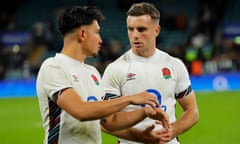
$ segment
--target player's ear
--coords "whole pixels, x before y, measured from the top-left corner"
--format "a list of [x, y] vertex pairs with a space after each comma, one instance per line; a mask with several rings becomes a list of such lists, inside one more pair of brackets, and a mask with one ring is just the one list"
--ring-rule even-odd
[[155, 31], [156, 37], [160, 34], [161, 28], [161, 26], [159, 25], [157, 26], [156, 27]]
[[79, 40], [79, 41], [83, 41], [85, 39], [86, 35], [86, 31], [83, 29], [81, 28], [77, 30], [77, 33], [76, 33]]

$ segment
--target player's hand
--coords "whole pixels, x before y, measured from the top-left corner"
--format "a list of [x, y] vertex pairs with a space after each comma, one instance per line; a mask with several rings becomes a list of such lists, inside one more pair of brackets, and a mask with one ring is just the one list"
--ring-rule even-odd
[[143, 104], [147, 104], [151, 106], [152, 108], [159, 107], [160, 104], [159, 103], [156, 96], [154, 96], [154, 95], [147, 92], [143, 92], [133, 95], [129, 96], [131, 104], [138, 105]]
[[[177, 136], [176, 132], [175, 131], [174, 124], [170, 124], [169, 126], [171, 126], [167, 129], [163, 128], [163, 129], [155, 131], [154, 130], [153, 136], [154, 134], [156, 138], [158, 136], [161, 135], [162, 142], [168, 142], [170, 141]], [[162, 126], [162, 122], [160, 121], [156, 121], [156, 124], [161, 124]], [[163, 143], [158, 143], [161, 144]]]
[[157, 130], [152, 132], [152, 136], [156, 138], [158, 138], [158, 144], [164, 144], [172, 140], [172, 139], [169, 129], [161, 128], [163, 129]]
[[161, 108], [157, 108], [145, 107], [144, 109], [145, 113], [149, 118], [160, 121], [163, 127], [167, 129], [171, 128], [170, 127], [169, 117], [168, 117], [167, 113], [162, 110]]
[[139, 140], [142, 140], [140, 141], [146, 144], [164, 144], [172, 139], [169, 138], [168, 131], [168, 130], [164, 128], [160, 130], [153, 130], [155, 126], [154, 125], [147, 127], [147, 128], [137, 135]]
[[153, 125], [146, 128], [146, 129], [142, 131], [135, 135], [136, 137], [137, 135], [137, 139], [141, 141], [142, 143], [149, 144], [159, 144], [159, 136], [156, 134], [155, 134], [153, 130], [155, 126]]

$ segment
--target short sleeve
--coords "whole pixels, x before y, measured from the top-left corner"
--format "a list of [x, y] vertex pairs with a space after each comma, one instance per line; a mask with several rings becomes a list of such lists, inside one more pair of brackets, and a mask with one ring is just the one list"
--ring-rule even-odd
[[42, 78], [44, 79], [44, 83], [43, 81], [44, 86], [43, 86], [46, 92], [50, 98], [51, 99], [53, 100], [54, 99], [53, 96], [55, 93], [63, 89], [67, 88], [72, 87], [71, 81], [68, 77], [67, 73], [60, 67], [58, 66], [54, 66], [50, 65], [45, 67]]
[[121, 71], [116, 70], [115, 66], [111, 64], [110, 63], [106, 69], [105, 69], [102, 79], [102, 85], [104, 89], [105, 94], [105, 98], [103, 99], [112, 99], [120, 96], [121, 94], [120, 89], [121, 77], [120, 79], [121, 74], [119, 72]]
[[177, 72], [177, 84], [175, 90], [175, 95], [179, 95], [179, 94], [184, 92], [185, 91], [193, 90], [191, 88], [191, 84], [188, 71], [187, 71], [186, 67], [182, 61], [178, 59], [176, 59], [175, 72], [176, 74]]

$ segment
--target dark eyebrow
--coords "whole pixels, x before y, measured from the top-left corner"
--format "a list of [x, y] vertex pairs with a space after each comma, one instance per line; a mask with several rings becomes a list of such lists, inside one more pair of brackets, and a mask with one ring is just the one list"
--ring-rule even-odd
[[138, 32], [142, 32], [148, 29], [146, 28], [148, 27], [141, 26], [136, 28], [128, 26], [127, 29], [130, 30], [137, 29]]
[[148, 28], [144, 27], [137, 27], [138, 32], [142, 32], [146, 30]]

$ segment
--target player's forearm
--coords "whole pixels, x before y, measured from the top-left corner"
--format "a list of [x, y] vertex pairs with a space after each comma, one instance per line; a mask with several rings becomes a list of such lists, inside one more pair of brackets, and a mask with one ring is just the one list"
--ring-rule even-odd
[[144, 108], [129, 112], [120, 112], [116, 113], [111, 116], [105, 118], [101, 120], [101, 122], [102, 126], [111, 131], [114, 131], [123, 129], [131, 127], [137, 123], [143, 120], [146, 116], [145, 112], [144, 111], [143, 109]]
[[172, 124], [173, 128], [173, 132], [174, 132], [173, 136], [175, 137], [183, 133], [188, 130], [194, 125], [196, 124], [199, 118], [199, 115], [198, 108], [195, 96], [195, 93], [192, 91], [191, 93], [184, 97], [180, 99], [178, 99], [178, 101], [183, 110], [183, 112], [181, 116], [176, 122]]
[[106, 129], [103, 127], [102, 126], [102, 131], [108, 134], [115, 136], [119, 138], [123, 138], [124, 139], [135, 141], [137, 138], [133, 135], [132, 134], [130, 131], [131, 128], [117, 131], [110, 131]]
[[189, 110], [184, 112], [182, 115], [176, 122], [172, 123], [174, 133], [174, 137], [175, 137], [185, 132], [190, 129], [190, 128], [196, 124], [199, 118], [199, 114], [197, 109], [193, 109], [195, 110]]
[[81, 105], [81, 109], [78, 110], [82, 112], [77, 112], [80, 114], [84, 114], [80, 116], [82, 121], [89, 120], [93, 120], [108, 116], [121, 110], [125, 107], [130, 104], [130, 100], [125, 97], [122, 98], [105, 101], [100, 101], [92, 103], [90, 102], [85, 103]]
[[[86, 102], [82, 104], [80, 110], [84, 113], [85, 119], [83, 120], [92, 120], [108, 116], [114, 113], [118, 112], [128, 105], [131, 104], [138, 105], [143, 104], [147, 104], [152, 106], [153, 107], [159, 104], [155, 96], [146, 92], [141, 92], [143, 93], [133, 94], [135, 95], [126, 96], [110, 100], [91, 103], [92, 102]], [[133, 114], [136, 115], [137, 118], [135, 119], [139, 119], [136, 114], [133, 113], [132, 113], [131, 117], [133, 117]], [[140, 114], [141, 120], [143, 115], [141, 115]]]
[[122, 130], [116, 131], [109, 131], [105, 129], [102, 126], [102, 131], [104, 131], [104, 132], [117, 137], [120, 138], [125, 139], [131, 141], [144, 143], [149, 142], [149, 143], [154, 139], [148, 135], [147, 135], [140, 130], [134, 128], [130, 128]]
[[128, 97], [123, 97], [116, 99], [105, 101], [85, 102], [84, 102], [78, 94], [72, 89], [68, 89], [58, 97], [56, 101], [59, 106], [64, 110], [80, 121], [93, 120], [99, 119], [110, 115], [114, 113], [119, 111], [128, 105], [132, 103], [132, 100], [130, 96]]

